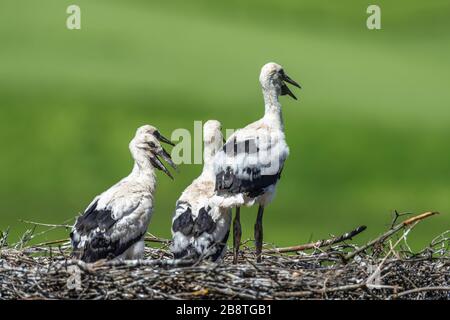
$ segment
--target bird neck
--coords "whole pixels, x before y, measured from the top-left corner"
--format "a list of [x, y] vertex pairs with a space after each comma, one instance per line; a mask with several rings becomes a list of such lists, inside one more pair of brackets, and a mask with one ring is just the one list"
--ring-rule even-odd
[[132, 171], [130, 175], [131, 176], [135, 179], [138, 180], [142, 181], [147, 182], [153, 185], [155, 181], [155, 170], [151, 163], [150, 164], [150, 160], [145, 157], [141, 159], [135, 159], [135, 163]]
[[283, 130], [284, 126], [281, 109], [281, 105], [279, 101], [279, 94], [276, 89], [276, 88], [272, 87], [268, 89], [263, 89], [263, 94], [265, 106], [265, 113], [264, 118], [267, 123], [273, 127]]
[[213, 171], [214, 167], [214, 158], [217, 151], [218, 150], [213, 150], [213, 148], [207, 147], [205, 147], [204, 152], [204, 164], [203, 166], [202, 175], [214, 175]]
[[205, 177], [213, 177], [215, 176], [214, 171], [214, 167], [213, 163], [205, 163], [203, 167], [203, 169], [201, 175]]

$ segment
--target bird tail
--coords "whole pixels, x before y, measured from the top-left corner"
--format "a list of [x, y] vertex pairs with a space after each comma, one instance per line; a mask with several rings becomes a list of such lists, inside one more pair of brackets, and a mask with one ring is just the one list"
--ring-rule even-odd
[[227, 249], [227, 242], [229, 235], [229, 228], [228, 228], [223, 239], [221, 241], [211, 242], [210, 243], [208, 247], [204, 250], [203, 251], [200, 257], [207, 260], [214, 262], [218, 262], [222, 260], [226, 253]]
[[[195, 217], [191, 215], [189, 219], [179, 214], [180, 220], [175, 219], [172, 227], [173, 241], [171, 246], [171, 250], [174, 255], [175, 259], [190, 259], [201, 260], [205, 259], [215, 262], [219, 261], [225, 254], [227, 249], [226, 244], [228, 238], [231, 221], [231, 210], [224, 210], [217, 207], [213, 208], [209, 207], [200, 208], [199, 214]], [[180, 226], [183, 221], [185, 227], [181, 228]], [[187, 226], [190, 222], [190, 227]]]
[[229, 234], [229, 229], [222, 240], [218, 242], [204, 237], [194, 238], [192, 242], [184, 248], [180, 248], [176, 241], [173, 242], [171, 249], [175, 259], [196, 260], [207, 260], [213, 262], [218, 262], [222, 260], [226, 253], [227, 249], [227, 242]]
[[186, 235], [180, 234], [178, 232], [173, 235], [172, 244], [170, 245], [170, 249], [175, 259], [192, 259], [197, 260], [198, 256], [195, 249], [192, 245], [190, 239]]

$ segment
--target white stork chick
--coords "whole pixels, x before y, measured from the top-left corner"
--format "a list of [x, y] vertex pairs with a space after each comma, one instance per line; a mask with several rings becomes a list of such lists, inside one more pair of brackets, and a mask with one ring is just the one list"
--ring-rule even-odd
[[70, 235], [73, 249], [73, 257], [89, 263], [104, 259], [139, 259], [143, 257], [144, 249], [144, 239], [153, 211], [153, 196], [156, 185], [156, 177], [154, 168], [161, 170], [173, 179], [171, 174], [158, 157], [159, 155], [174, 168], [176, 168], [169, 155], [159, 143], [163, 142], [173, 145], [167, 138], [163, 137], [155, 127], [149, 125], [145, 125], [137, 129], [135, 137], [130, 141], [129, 148], [135, 162], [131, 173], [116, 184], [95, 198], [82, 215], [78, 217]]
[[172, 222], [172, 230], [173, 242], [171, 246], [171, 250], [176, 259], [184, 258], [201, 259], [208, 259], [215, 262], [220, 260], [224, 256], [231, 222], [231, 209], [218, 207], [209, 205], [209, 200], [214, 194], [215, 183], [214, 162], [214, 157], [217, 151], [220, 150], [223, 144], [223, 139], [220, 122], [213, 120], [209, 120], [204, 125], [203, 131], [204, 145], [204, 166], [201, 175], [192, 182], [184, 191], [176, 203], [176, 208]]
[[254, 232], [257, 261], [261, 261], [262, 243], [263, 238], [262, 221], [264, 207], [272, 200], [277, 182], [280, 178], [284, 163], [289, 153], [289, 149], [285, 140], [284, 127], [279, 96], [285, 94], [297, 99], [285, 83], [286, 82], [300, 88], [300, 85], [288, 77], [281, 66], [275, 63], [268, 63], [262, 68], [259, 80], [262, 87], [265, 106], [265, 113], [263, 118], [235, 132], [227, 141], [222, 150], [215, 155], [216, 193], [212, 200], [212, 204], [229, 208], [236, 207], [236, 214], [233, 226], [234, 258], [233, 263], [237, 262], [241, 235], [240, 216], [240, 205], [250, 206], [257, 203], [259, 207]]

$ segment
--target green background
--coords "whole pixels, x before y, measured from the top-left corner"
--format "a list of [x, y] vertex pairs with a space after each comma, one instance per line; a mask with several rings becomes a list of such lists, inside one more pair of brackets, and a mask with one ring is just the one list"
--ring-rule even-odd
[[[275, 199], [265, 212], [265, 240], [278, 245], [295, 244], [344, 232], [364, 223], [370, 228], [357, 240], [362, 241], [375, 236], [389, 226], [393, 209], [418, 213], [434, 209], [443, 213], [420, 224], [407, 239], [416, 249], [450, 226], [450, 57], [450, 2], [446, 1], [255, 1], [207, 1], [29, 0], [2, 0], [0, 6], [0, 189], [1, 205], [0, 230], [10, 226], [14, 240], [28, 228], [19, 218], [57, 224], [74, 217], [98, 194], [127, 174], [132, 165], [127, 145], [137, 127], [145, 123], [154, 124], [167, 136], [176, 128], [193, 129], [193, 120], [219, 119], [225, 128], [239, 128], [263, 116], [263, 107], [258, 78], [261, 66], [270, 60], [282, 64], [289, 75], [303, 85], [298, 102], [282, 96], [287, 139], [291, 150]], [[159, 173], [155, 213], [149, 230], [158, 236], [169, 237], [170, 223], [175, 201], [182, 191], [201, 171], [200, 165], [181, 165], [174, 182]], [[371, 31], [366, 28], [366, 9], [369, 4], [379, 4], [382, 11], [382, 30]], [[82, 30], [66, 29], [66, 7], [78, 3], [82, 12]], [[243, 209], [244, 238], [251, 238], [257, 207]], [[58, 239], [68, 235], [64, 229], [44, 235], [40, 240]]]

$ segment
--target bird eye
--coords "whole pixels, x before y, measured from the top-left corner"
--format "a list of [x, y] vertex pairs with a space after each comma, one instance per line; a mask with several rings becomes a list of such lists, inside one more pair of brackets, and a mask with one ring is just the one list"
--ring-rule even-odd
[[148, 143], [151, 148], [155, 148], [156, 146], [157, 145], [153, 142], [150, 142]]

